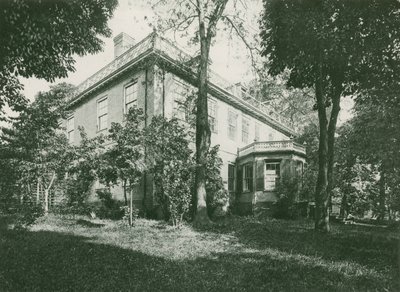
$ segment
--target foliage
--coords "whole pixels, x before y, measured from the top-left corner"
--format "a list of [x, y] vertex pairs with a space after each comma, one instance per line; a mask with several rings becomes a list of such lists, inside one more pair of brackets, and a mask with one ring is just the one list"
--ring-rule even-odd
[[173, 225], [180, 225], [184, 217], [188, 214], [191, 197], [191, 183], [193, 164], [187, 131], [183, 125], [176, 119], [168, 120], [162, 117], [153, 117], [151, 124], [145, 130], [145, 138], [148, 169], [153, 176], [155, 187], [155, 195], [158, 202], [163, 208], [165, 218], [172, 221]]
[[42, 206], [41, 205], [27, 204], [23, 204], [18, 207], [16, 211], [18, 215], [17, 219], [15, 221], [15, 227], [19, 229], [23, 229], [32, 225], [41, 217], [44, 215], [44, 210]]
[[276, 76], [271, 76], [264, 73], [259, 80], [253, 80], [247, 84], [249, 94], [262, 102], [281, 116], [285, 118], [297, 132], [302, 133], [305, 127], [312, 123], [317, 121], [317, 115], [313, 108], [314, 102], [313, 97], [314, 93], [312, 88], [297, 88], [286, 86], [290, 71], [286, 70], [283, 73]]
[[106, 219], [119, 220], [123, 218], [125, 214], [125, 210], [121, 208], [121, 204], [116, 200], [112, 198], [112, 195], [109, 189], [101, 189], [96, 191], [97, 194], [101, 201], [101, 206], [96, 210], [96, 214], [99, 218]]
[[53, 81], [57, 78], [67, 77], [68, 72], [74, 71], [74, 54], [81, 56], [87, 53], [100, 52], [103, 42], [99, 37], [107, 37], [111, 35], [111, 31], [107, 26], [107, 22], [111, 17], [117, 4], [117, 0], [92, 0], [83, 2], [78, 0], [64, 1], [58, 1], [2, 0], [0, 4], [0, 109], [2, 114], [3, 107], [7, 102], [14, 110], [21, 110], [26, 101], [20, 93], [22, 86], [18, 80], [20, 76], [27, 78], [32, 77]]
[[[18, 170], [18, 161], [15, 159], [11, 159], [3, 156], [2, 153], [0, 160], [0, 175], [1, 179], [0, 182], [0, 210], [5, 211], [17, 204], [18, 202], [19, 189], [17, 183], [20, 177], [20, 174]], [[5, 145], [0, 145], [1, 151], [5, 151]]]
[[[399, 114], [399, 101], [395, 92], [398, 85], [393, 84], [385, 89], [365, 90], [358, 95], [356, 101], [354, 109], [354, 117], [340, 129], [338, 143], [339, 158], [337, 170], [339, 177], [338, 184], [351, 184], [354, 179], [368, 185], [366, 193], [351, 191], [353, 200], [359, 196], [362, 202], [369, 202], [368, 207], [383, 218], [387, 212], [391, 213], [397, 210], [400, 197], [397, 191], [399, 183], [398, 173], [400, 166], [399, 156], [400, 126], [397, 118]], [[363, 203], [364, 207], [367, 208], [367, 203]], [[381, 188], [378, 184], [385, 184]], [[364, 170], [359, 170], [362, 165]], [[347, 191], [352, 188], [348, 186]]]
[[300, 88], [315, 87], [316, 110], [318, 109], [320, 135], [319, 142], [319, 171], [315, 195], [316, 205], [316, 217], [315, 226], [318, 230], [329, 231], [329, 215], [327, 209], [333, 182], [335, 132], [340, 105], [341, 96], [353, 94], [361, 89], [377, 87], [384, 88], [397, 74], [399, 60], [396, 45], [399, 39], [400, 35], [397, 29], [400, 19], [396, 12], [400, 6], [399, 2], [394, 0], [382, 1], [355, 1], [337, 0], [333, 1], [313, 0], [300, 1], [282, 0], [264, 0], [264, 11], [261, 22], [263, 55], [269, 58], [269, 72], [273, 75], [279, 74], [286, 69], [290, 70], [288, 85]]
[[[18, 118], [15, 118], [11, 128], [3, 128], [2, 133], [2, 139], [5, 141], [2, 146], [2, 161], [12, 167], [13, 171], [9, 173], [8, 180], [14, 184], [8, 193], [11, 194], [13, 188], [18, 190], [15, 194], [18, 198], [20, 202], [30, 203], [36, 200], [37, 205], [39, 202], [39, 195], [37, 189], [48, 192], [53, 189], [55, 184], [61, 182], [72, 158], [71, 148], [68, 144], [66, 137], [60, 132], [59, 121], [66, 117], [65, 104], [66, 100], [73, 90], [74, 86], [64, 83], [62, 83], [51, 87], [49, 92], [39, 92], [34, 101], [26, 106]], [[46, 212], [48, 206], [44, 205]], [[14, 177], [9, 176], [13, 173]]]
[[296, 203], [298, 199], [300, 188], [299, 181], [295, 178], [291, 178], [287, 176], [283, 176], [280, 181], [276, 187], [276, 193], [278, 197], [275, 207], [274, 217], [280, 219], [297, 219], [299, 216], [299, 211], [297, 208]]
[[318, 171], [318, 126], [314, 123], [310, 123], [304, 127], [303, 133], [298, 137], [296, 137], [295, 141], [300, 144], [304, 145], [306, 148], [306, 166], [304, 169], [302, 187], [299, 195], [301, 200], [306, 200], [310, 201], [314, 200], [315, 187], [317, 179]]
[[[211, 1], [197, 0], [196, 2], [189, 0], [176, 5], [173, 1], [157, 1], [155, 5], [160, 4], [170, 4], [169, 9], [163, 9], [168, 15], [160, 25], [165, 29], [171, 28], [175, 31], [188, 32], [193, 32], [192, 42], [198, 44], [199, 54], [196, 59], [197, 67], [194, 71], [198, 76], [198, 94], [196, 102], [196, 160], [195, 185], [192, 202], [195, 202], [195, 221], [202, 224], [210, 222], [209, 220], [206, 203], [207, 199], [206, 184], [206, 167], [205, 163], [210, 145], [211, 133], [208, 118], [208, 108], [207, 104], [208, 86], [209, 57], [211, 45], [214, 40], [217, 33], [217, 24], [222, 21], [223, 16], [228, 0], [215, 0]], [[232, 19], [225, 17], [226, 22], [233, 24]], [[236, 26], [236, 31], [241, 32], [239, 31]]]
[[66, 187], [67, 205], [72, 206], [76, 206], [78, 209], [85, 208], [86, 201], [91, 192], [91, 188], [97, 177], [96, 170], [99, 169], [100, 159], [101, 156], [104, 151], [104, 137], [101, 135], [90, 139], [82, 127], [79, 127], [81, 138], [80, 144], [74, 147], [74, 160], [68, 171], [68, 177], [66, 181]]
[[125, 120], [123, 125], [113, 122], [109, 131], [108, 139], [112, 144], [102, 156], [100, 160], [101, 164], [99, 165], [98, 176], [101, 182], [105, 183], [108, 186], [117, 184], [118, 181], [123, 182], [124, 190], [125, 204], [127, 204], [127, 198], [126, 194], [127, 186], [137, 185], [145, 169], [144, 154], [144, 148], [143, 133], [142, 129], [145, 117], [142, 109], [138, 109], [134, 107], [129, 109], [128, 113], [125, 116]]
[[[229, 203], [229, 193], [225, 190], [221, 174], [221, 168], [223, 163], [221, 159], [218, 154], [219, 149], [219, 145], [216, 145], [209, 150], [207, 157], [206, 170], [206, 181], [207, 203], [208, 214], [210, 218], [223, 215], [221, 212], [221, 210], [227, 207]], [[220, 212], [219, 214], [216, 212]]]

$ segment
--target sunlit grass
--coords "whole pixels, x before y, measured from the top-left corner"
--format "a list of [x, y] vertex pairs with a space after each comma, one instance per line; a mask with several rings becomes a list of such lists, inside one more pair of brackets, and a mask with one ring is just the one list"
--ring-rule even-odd
[[319, 234], [314, 232], [310, 221], [289, 221], [233, 217], [223, 222], [201, 230], [185, 225], [179, 229], [171, 227], [163, 222], [140, 219], [131, 228], [122, 222], [102, 220], [90, 220], [86, 218], [60, 217], [50, 215], [46, 218], [41, 219], [27, 231], [10, 231], [0, 230], [0, 290], [11, 291], [77, 290], [82, 291], [183, 290], [187, 291], [210, 290], [335, 291], [395, 291], [399, 289], [398, 251], [400, 235], [395, 232], [380, 228], [354, 226], [334, 225], [331, 234]]

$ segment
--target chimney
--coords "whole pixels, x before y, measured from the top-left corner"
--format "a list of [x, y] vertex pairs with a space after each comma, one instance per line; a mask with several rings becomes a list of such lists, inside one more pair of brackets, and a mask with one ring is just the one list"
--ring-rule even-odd
[[127, 34], [123, 32], [121, 32], [121, 33], [114, 37], [113, 42], [114, 40], [114, 58], [116, 58], [118, 57], [125, 52], [131, 47], [135, 44], [135, 42], [133, 38]]

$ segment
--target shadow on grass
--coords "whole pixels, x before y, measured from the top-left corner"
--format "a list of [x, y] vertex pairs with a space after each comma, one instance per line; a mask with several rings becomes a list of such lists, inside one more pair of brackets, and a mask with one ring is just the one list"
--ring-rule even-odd
[[[196, 229], [202, 231], [233, 234], [237, 238], [239, 243], [258, 250], [267, 250], [271, 249], [317, 262], [331, 263], [332, 266], [337, 265], [336, 269], [340, 271], [345, 264], [352, 265], [356, 273], [363, 274], [369, 271], [378, 273], [382, 275], [382, 284], [379, 290], [383, 288], [383, 282], [386, 286], [400, 292], [400, 234], [386, 230], [382, 230], [382, 228], [350, 225], [332, 224], [332, 232], [328, 234], [319, 233], [314, 231], [312, 221], [291, 221], [267, 219], [259, 220], [249, 218], [245, 220], [239, 220], [239, 224], [232, 223], [220, 225], [216, 224], [210, 228]], [[371, 285], [368, 290], [372, 289]]]
[[[217, 253], [210, 256], [187, 260], [171, 260], [128, 249], [124, 249], [114, 246], [90, 242], [92, 238], [54, 232], [40, 231], [36, 232], [24, 231], [12, 231], [2, 229], [0, 233], [0, 291], [171, 291], [238, 290], [310, 291], [342, 290], [346, 291], [355, 290], [363, 291], [370, 290], [381, 290], [383, 286], [378, 275], [358, 275], [332, 271], [327, 265], [318, 265], [303, 258], [294, 256], [290, 253], [279, 251], [285, 249], [285, 242], [280, 243], [280, 249], [264, 248], [262, 252], [249, 250], [245, 252], [231, 253]], [[271, 247], [271, 242], [260, 242], [253, 244]], [[239, 237], [245, 237], [250, 235], [243, 233]]]

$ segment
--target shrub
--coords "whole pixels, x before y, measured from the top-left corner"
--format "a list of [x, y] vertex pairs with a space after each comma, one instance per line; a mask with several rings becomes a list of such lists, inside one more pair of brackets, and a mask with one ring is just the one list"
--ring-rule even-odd
[[296, 178], [283, 177], [277, 186], [276, 190], [277, 196], [278, 194], [278, 199], [275, 205], [275, 210], [273, 216], [280, 219], [295, 219], [299, 217], [299, 211], [297, 207], [296, 202], [299, 192], [299, 184]]
[[122, 203], [112, 198], [112, 195], [109, 189], [101, 189], [96, 191], [96, 192], [99, 197], [101, 201], [101, 204], [99, 208], [95, 211], [97, 216], [102, 219], [106, 219], [119, 220], [123, 218], [125, 214], [125, 210], [122, 207]]
[[146, 130], [145, 135], [147, 154], [147, 163], [150, 174], [153, 174], [155, 186], [155, 198], [162, 207], [164, 218], [171, 221], [174, 226], [180, 225], [183, 219], [188, 215], [191, 198], [191, 183], [193, 180], [193, 171], [194, 167], [193, 160], [191, 156], [192, 152], [189, 146], [189, 138], [188, 133], [184, 126], [176, 119], [167, 120], [162, 117], [153, 117], [152, 122]]
[[207, 155], [207, 159], [206, 168], [207, 168], [206, 175], [207, 206], [208, 214], [211, 218], [220, 217], [226, 214], [223, 210], [229, 203], [229, 193], [225, 190], [221, 174], [222, 159], [218, 156], [219, 146], [218, 144], [210, 149]]
[[17, 210], [18, 215], [16, 220], [15, 223], [16, 228], [25, 228], [35, 223], [37, 219], [43, 216], [44, 214], [44, 210], [42, 206], [43, 205], [29, 204], [21, 204]]
[[90, 193], [91, 187], [94, 181], [94, 177], [86, 177], [80, 176], [78, 177], [69, 177], [66, 181], [65, 185], [65, 189], [67, 200], [67, 206], [76, 208], [81, 209], [79, 208], [84, 208], [86, 201]]

